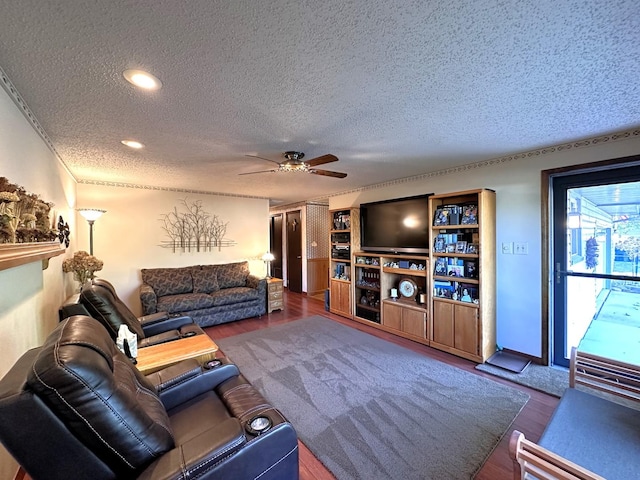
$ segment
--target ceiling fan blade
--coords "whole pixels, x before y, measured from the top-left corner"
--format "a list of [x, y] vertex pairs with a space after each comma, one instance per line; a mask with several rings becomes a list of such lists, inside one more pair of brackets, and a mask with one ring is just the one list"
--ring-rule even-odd
[[346, 173], [331, 171], [314, 169], [310, 169], [308, 173], [319, 175], [332, 177], [339, 178], [343, 178], [348, 177]]
[[280, 165], [280, 162], [279, 162], [266, 158], [255, 155], [250, 155], [248, 154], [244, 156], [250, 157], [257, 158], [269, 161], [270, 162], [274, 163], [278, 165]]
[[243, 173], [237, 174], [240, 175], [248, 175], [262, 173], [274, 173], [278, 171], [276, 170], [266, 170], [262, 171], [258, 171]]
[[339, 160], [337, 157], [331, 154], [327, 154], [322, 156], [314, 158], [304, 162], [305, 163], [310, 167], [312, 167], [328, 163], [334, 162]]

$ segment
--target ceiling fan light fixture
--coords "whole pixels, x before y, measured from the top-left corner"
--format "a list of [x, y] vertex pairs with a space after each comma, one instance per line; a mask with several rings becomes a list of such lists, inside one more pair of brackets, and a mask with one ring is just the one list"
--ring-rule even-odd
[[123, 140], [120, 142], [124, 145], [134, 149], [141, 149], [145, 146], [141, 143], [133, 140]]
[[126, 80], [133, 85], [142, 88], [146, 90], [159, 90], [162, 86], [162, 82], [158, 78], [151, 74], [147, 72], [140, 70], [130, 69], [123, 72], [123, 75]]
[[309, 170], [307, 165], [303, 163], [295, 164], [289, 164], [285, 163], [280, 166], [279, 170], [283, 172], [301, 172], [305, 173]]

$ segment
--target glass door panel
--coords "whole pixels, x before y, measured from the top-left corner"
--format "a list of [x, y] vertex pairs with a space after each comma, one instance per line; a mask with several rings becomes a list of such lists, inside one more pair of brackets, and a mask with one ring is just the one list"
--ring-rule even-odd
[[[553, 292], [553, 363], [567, 366], [571, 347], [580, 346], [595, 354], [631, 358], [624, 347], [626, 339], [635, 339], [636, 345], [640, 343], [640, 173], [638, 169], [625, 168], [616, 170], [616, 175], [611, 175], [613, 169], [600, 173], [577, 174], [553, 180], [553, 264], [555, 268]], [[625, 171], [634, 174], [625, 175]]]

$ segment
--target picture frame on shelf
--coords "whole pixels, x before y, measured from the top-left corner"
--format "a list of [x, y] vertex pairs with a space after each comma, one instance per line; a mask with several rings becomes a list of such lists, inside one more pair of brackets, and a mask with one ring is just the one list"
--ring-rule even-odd
[[433, 293], [434, 297], [451, 299], [456, 288], [456, 282], [442, 281], [435, 281], [434, 286]]
[[442, 208], [437, 208], [434, 214], [433, 221], [433, 225], [435, 226], [439, 226], [448, 225], [449, 223], [448, 210], [446, 210]]
[[477, 205], [473, 204], [469, 204], [462, 207], [462, 211], [461, 224], [466, 225], [474, 225], [478, 223], [477, 214]]
[[448, 272], [447, 269], [447, 261], [446, 257], [439, 257], [435, 259], [434, 266], [434, 275], [441, 276], [446, 276]]
[[462, 302], [479, 304], [478, 287], [475, 285], [463, 283], [458, 284], [457, 292], [458, 300]]
[[433, 248], [434, 253], [445, 253], [446, 249], [446, 247], [445, 238], [441, 236], [437, 236], [436, 238], [435, 236]]
[[464, 266], [464, 277], [466, 278], [477, 279], [478, 277], [477, 262], [475, 261], [465, 261]]
[[466, 253], [467, 247], [467, 241], [464, 241], [460, 240], [456, 242], [455, 253]]
[[443, 205], [442, 209], [447, 212], [448, 225], [460, 225], [461, 207], [458, 205]]
[[479, 247], [478, 243], [469, 243], [466, 245], [466, 249], [465, 253], [470, 254], [478, 254], [479, 252]]
[[448, 244], [447, 244], [445, 249], [445, 253], [455, 253], [456, 245], [455, 243], [450, 243]]

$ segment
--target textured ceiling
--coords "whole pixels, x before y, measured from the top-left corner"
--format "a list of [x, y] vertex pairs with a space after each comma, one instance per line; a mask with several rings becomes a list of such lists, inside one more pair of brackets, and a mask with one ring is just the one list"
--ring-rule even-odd
[[[107, 1], [83, 0], [0, 0], [0, 65], [40, 123], [64, 163], [79, 181], [117, 183], [267, 197], [274, 205], [317, 198], [399, 178], [640, 126], [640, 3], [636, 0], [522, 0], [504, 1], [274, 0], [270, 1], [174, 0]], [[349, 174], [345, 180], [297, 173], [238, 175], [274, 166], [249, 154], [280, 160], [285, 150], [302, 150], [308, 159], [332, 152], [341, 161], [320, 167]], [[126, 82], [121, 73], [128, 68], [145, 69], [163, 80], [163, 89], [153, 93], [139, 91]], [[147, 147], [135, 152], [119, 144], [121, 139], [137, 139]]]

